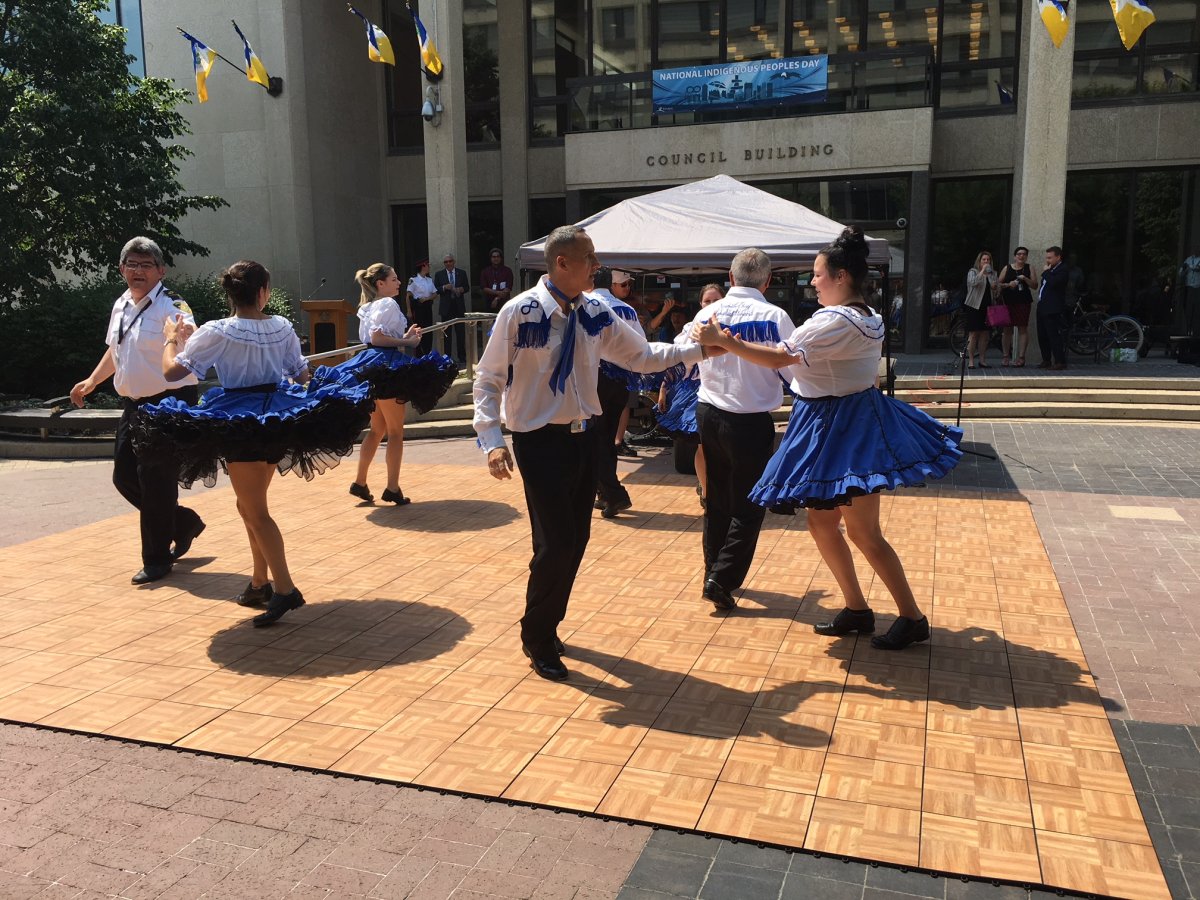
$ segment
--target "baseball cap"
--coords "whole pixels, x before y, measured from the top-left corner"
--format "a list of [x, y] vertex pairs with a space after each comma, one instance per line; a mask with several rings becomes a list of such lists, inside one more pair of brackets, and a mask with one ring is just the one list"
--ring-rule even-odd
[[623, 284], [631, 281], [632, 277], [629, 273], [619, 269], [612, 269], [611, 272], [612, 282], [615, 284]]

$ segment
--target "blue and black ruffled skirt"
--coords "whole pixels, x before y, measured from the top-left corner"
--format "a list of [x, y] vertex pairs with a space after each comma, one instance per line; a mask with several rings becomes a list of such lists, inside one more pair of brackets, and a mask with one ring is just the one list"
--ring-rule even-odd
[[699, 380], [689, 378], [668, 384], [668, 408], [657, 416], [659, 427], [674, 436], [685, 437], [695, 437], [699, 433], [696, 419], [697, 401], [700, 384]]
[[350, 375], [370, 385], [371, 395], [374, 400], [395, 400], [402, 403], [409, 403], [422, 414], [434, 408], [458, 376], [458, 366], [451, 357], [433, 351], [420, 357], [414, 357], [397, 348], [369, 347], [350, 359], [332, 368], [333, 372]]
[[749, 496], [752, 501], [764, 507], [787, 505], [804, 508], [827, 509], [849, 504], [854, 497], [903, 486], [915, 486], [947, 475], [961, 458], [962, 430], [941, 422], [910, 405], [891, 398], [874, 388], [847, 396], [815, 399], [796, 398], [784, 439]]
[[307, 386], [286, 382], [234, 389], [212, 388], [193, 407], [173, 397], [140, 409], [132, 427], [132, 438], [140, 454], [176, 457], [180, 466], [179, 484], [189, 488], [197, 479], [211, 487], [228, 462], [266, 461], [276, 465], [281, 474], [293, 472], [309, 480], [335, 466], [353, 451], [356, 439], [368, 424], [373, 406], [368, 387], [348, 375], [336, 375], [322, 366]]

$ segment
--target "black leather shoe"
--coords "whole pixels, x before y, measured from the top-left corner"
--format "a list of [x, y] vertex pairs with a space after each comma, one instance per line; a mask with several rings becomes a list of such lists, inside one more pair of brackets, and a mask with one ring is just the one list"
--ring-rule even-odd
[[630, 457], [634, 458], [638, 457], [638, 451], [631, 447], [624, 441], [622, 441], [616, 445], [616, 452], [619, 457]]
[[399, 506], [407, 505], [411, 503], [411, 499], [406, 497], [401, 490], [393, 491], [389, 489], [385, 489], [380, 498], [385, 502], [392, 502]]
[[191, 531], [175, 541], [175, 545], [171, 553], [173, 560], [177, 560], [183, 557], [190, 549], [194, 541], [205, 530], [206, 525], [203, 521], [199, 521], [197, 526]]
[[628, 498], [614, 502], [607, 503], [604, 507], [601, 513], [602, 517], [606, 519], [611, 519], [616, 517], [619, 512], [632, 508], [632, 501]]
[[279, 620], [287, 612], [302, 607], [305, 601], [299, 590], [294, 588], [289, 594], [281, 594], [275, 593], [269, 601], [265, 612], [253, 618], [253, 627], [263, 627], [268, 626]]
[[527, 646], [522, 645], [523, 653], [531, 660], [531, 666], [540, 677], [553, 681], [563, 681], [569, 677], [569, 673], [558, 656], [534, 656]]
[[554, 651], [560, 656], [566, 655], [566, 648], [563, 642], [556, 635], [553, 640]]
[[135, 574], [131, 579], [131, 583], [135, 585], [142, 585], [158, 581], [166, 577], [171, 572], [172, 568], [171, 564], [156, 566], [146, 566]]
[[597, 510], [603, 510], [607, 504], [605, 500], [598, 495], [594, 501], [593, 508]]
[[246, 607], [263, 607], [271, 600], [274, 594], [272, 586], [269, 582], [260, 587], [254, 587], [251, 581], [242, 592], [234, 598], [238, 605]]
[[356, 482], [352, 482], [349, 488], [349, 493], [354, 496], [364, 501], [369, 503], [374, 501], [374, 497], [367, 486]]
[[816, 624], [813, 629], [816, 634], [827, 636], [842, 636], [853, 633], [872, 634], [875, 630], [874, 612], [869, 609], [865, 610], [854, 610], [844, 607], [834, 618], [831, 622], [824, 622]]
[[728, 611], [736, 608], [736, 602], [732, 594], [712, 579], [705, 581], [703, 588], [703, 597], [713, 603], [717, 610]]
[[882, 650], [901, 650], [914, 643], [927, 641], [930, 637], [931, 633], [927, 617], [923, 617], [918, 620], [914, 620], [903, 617], [897, 618], [886, 634], [872, 638], [871, 643], [874, 648]]

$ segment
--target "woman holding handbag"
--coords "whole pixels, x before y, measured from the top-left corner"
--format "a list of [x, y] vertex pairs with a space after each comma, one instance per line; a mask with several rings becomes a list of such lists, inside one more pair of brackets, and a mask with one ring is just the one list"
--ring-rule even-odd
[[1011, 357], [1011, 365], [1022, 368], [1025, 364], [1025, 355], [1029, 341], [1028, 324], [1032, 303], [1032, 289], [1036, 284], [1033, 268], [1028, 264], [1028, 248], [1019, 247], [1014, 251], [1012, 263], [1004, 267], [999, 276], [1001, 298], [1008, 314], [1008, 323], [1001, 323], [1003, 355], [1001, 365], [1006, 366], [1010, 364], [1014, 327], [1017, 335], [1017, 353]]
[[987, 316], [989, 306], [993, 304], [998, 288], [997, 277], [992, 266], [992, 255], [985, 250], [978, 253], [974, 266], [967, 273], [967, 290], [962, 311], [964, 316], [968, 333], [966, 352], [968, 369], [975, 369], [975, 353], [979, 358], [979, 368], [990, 368], [986, 362], [990, 328]]

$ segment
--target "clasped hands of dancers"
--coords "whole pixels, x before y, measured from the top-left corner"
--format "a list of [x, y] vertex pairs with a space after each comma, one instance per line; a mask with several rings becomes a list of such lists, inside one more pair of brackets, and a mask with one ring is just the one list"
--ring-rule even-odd
[[[869, 250], [861, 230], [849, 227], [815, 259], [812, 282], [822, 307], [799, 327], [762, 295], [771, 279], [771, 261], [760, 249], [744, 249], [731, 261], [729, 294], [699, 312], [685, 339], [673, 345], [652, 343], [593, 288], [600, 267], [590, 236], [577, 225], [552, 231], [545, 244], [546, 277], [502, 308], [480, 363], [474, 389], [475, 427], [491, 476], [506, 480], [519, 467], [530, 518], [533, 550], [521, 629], [522, 648], [538, 675], [554, 681], [568, 678], [559, 630], [589, 537], [600, 441], [608, 434], [595, 426], [603, 409], [596, 390], [602, 360], [637, 374], [673, 369], [675, 383], [685, 382], [693, 365], [699, 377], [694, 417], [674, 408], [669, 420], [694, 423], [706, 466], [703, 596], [722, 612], [736, 609], [734, 594], [750, 571], [765, 507], [805, 508], [810, 533], [844, 596], [845, 609], [814, 629], [824, 635], [873, 634], [876, 622], [860, 586], [847, 538], [857, 546], [893, 596], [899, 614], [886, 634], [871, 639], [875, 648], [895, 651], [929, 638], [930, 626], [915, 599], [900, 560], [880, 530], [880, 492], [945, 476], [961, 457], [962, 432], [878, 391], [877, 382], [885, 324], [862, 298]], [[780, 379], [786, 373], [796, 398], [787, 430], [777, 451], [771, 412], [781, 404]], [[511, 455], [501, 432], [502, 418], [514, 441]]]

